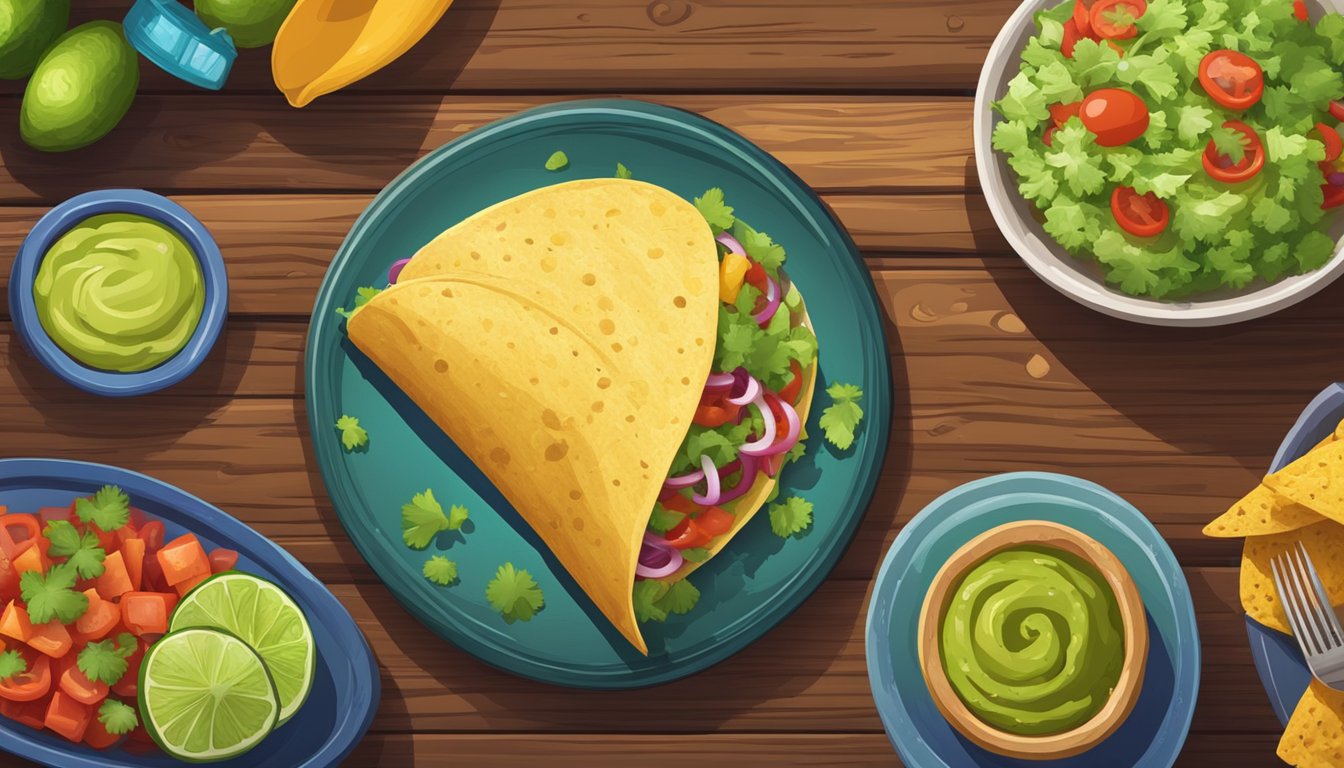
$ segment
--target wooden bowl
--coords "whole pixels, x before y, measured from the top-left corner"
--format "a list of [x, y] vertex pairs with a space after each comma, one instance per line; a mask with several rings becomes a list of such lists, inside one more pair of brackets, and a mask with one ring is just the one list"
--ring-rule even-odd
[[[984, 749], [1009, 757], [1044, 760], [1068, 757], [1087, 751], [1115, 731], [1130, 713], [1141, 691], [1148, 648], [1146, 620], [1141, 598], [1129, 574], [1115, 555], [1095, 540], [1066, 526], [1044, 521], [1023, 521], [1006, 524], [980, 534], [957, 550], [936, 575], [923, 604], [918, 631], [918, 650], [923, 676], [939, 711], [961, 734]], [[1124, 658], [1120, 676], [1106, 703], [1091, 719], [1074, 729], [1051, 735], [1027, 736], [1005, 732], [980, 720], [961, 700], [946, 677], [941, 656], [939, 632], [954, 589], [965, 573], [999, 550], [1025, 546], [1049, 548], [1075, 555], [1093, 566], [1100, 573], [1115, 596], [1123, 626]]]

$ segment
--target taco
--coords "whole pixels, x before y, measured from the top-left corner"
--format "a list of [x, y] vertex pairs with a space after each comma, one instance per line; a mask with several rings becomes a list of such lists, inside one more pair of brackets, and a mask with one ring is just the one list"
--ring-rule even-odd
[[[449, 436], [503, 494], [618, 631], [641, 652], [648, 653], [638, 621], [690, 609], [698, 592], [681, 580], [724, 548], [773, 495], [782, 465], [799, 455], [816, 376], [816, 345], [799, 292], [781, 272], [784, 250], [735, 218], [715, 189], [694, 204], [658, 186], [626, 179], [592, 179], [542, 188], [487, 208], [445, 231], [403, 265], [390, 286], [367, 299], [348, 319], [348, 337]], [[674, 587], [678, 598], [671, 604], [659, 602]]]

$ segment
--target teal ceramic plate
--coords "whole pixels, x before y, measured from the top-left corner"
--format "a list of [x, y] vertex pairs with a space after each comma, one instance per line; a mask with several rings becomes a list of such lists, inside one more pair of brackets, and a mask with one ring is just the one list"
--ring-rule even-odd
[[[437, 634], [475, 656], [508, 672], [551, 683], [590, 688], [633, 688], [665, 682], [700, 671], [749, 645], [794, 610], [824, 580], [859, 525], [880, 470], [888, 435], [890, 387], [881, 316], [870, 279], [850, 239], [806, 185], [770, 156], [726, 128], [686, 112], [646, 103], [613, 100], [574, 102], [531, 110], [472, 132], [422, 159], [386, 188], [361, 216], [334, 260], [316, 302], [306, 355], [307, 407], [317, 462], [340, 519], [360, 552], [401, 603]], [[639, 179], [657, 183], [689, 199], [717, 185], [742, 216], [788, 249], [788, 274], [804, 293], [821, 347], [818, 395], [807, 428], [811, 438], [807, 455], [784, 473], [783, 495], [799, 494], [815, 503], [813, 528], [803, 537], [785, 540], [773, 535], [762, 513], [720, 555], [691, 578], [703, 596], [693, 612], [644, 628], [651, 655], [636, 653], [606, 622], [499, 493], [438, 429], [347, 341], [336, 308], [349, 305], [358, 286], [387, 284], [387, 269], [469, 214], [532, 189], [577, 178], [612, 176], [619, 161]], [[441, 536], [426, 553], [409, 550], [401, 541], [400, 506], [428, 486], [442, 503], [466, 504], [472, 516], [462, 532]], [[532, 572], [546, 595], [546, 607], [530, 622], [508, 625], [485, 601], [485, 584], [505, 561]], [[828, 382], [850, 382], [863, 387], [866, 416], [853, 447], [840, 454], [823, 441], [818, 423]], [[371, 435], [367, 452], [343, 453], [333, 424], [343, 412], [358, 417]], [[433, 585], [420, 574], [425, 559], [440, 552], [458, 563], [460, 582], [447, 588]], [[543, 164], [556, 149], [566, 151], [571, 165], [562, 172], [545, 171]]]
[[[884, 559], [871, 599], [866, 634], [866, 655], [873, 694], [882, 722], [903, 763], [912, 768], [1163, 768], [1176, 762], [1193, 717], [1200, 676], [1200, 648], [1192, 600], [1184, 575], [1170, 548], [1145, 516], [1122, 498], [1094, 483], [1059, 474], [1023, 472], [987, 477], [961, 486], [936, 499], [905, 526]], [[940, 714], [921, 675], [917, 646], [917, 627], [924, 599], [939, 567], [963, 544], [987, 530], [1019, 520], [1045, 520], [1069, 526], [1100, 542], [1119, 558], [1139, 589], [1148, 622], [1149, 648], [1142, 691], [1131, 714], [1113, 735], [1077, 757], [1033, 762], [996, 755], [963, 738]]]

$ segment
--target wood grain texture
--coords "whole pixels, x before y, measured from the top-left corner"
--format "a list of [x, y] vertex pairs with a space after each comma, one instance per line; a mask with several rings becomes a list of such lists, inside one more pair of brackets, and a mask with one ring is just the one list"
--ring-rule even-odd
[[[408, 54], [383, 71], [352, 86], [352, 90], [379, 92], [523, 91], [608, 92], [631, 91], [886, 91], [973, 88], [986, 51], [1002, 24], [1016, 7], [1014, 0], [964, 0], [953, 5], [935, 0], [832, 0], [821, 12], [814, 0], [774, 0], [726, 2], [677, 0], [588, 0], [559, 4], [541, 0], [457, 0], [434, 31]], [[246, 93], [283, 103], [271, 80], [269, 49], [242, 51], [225, 92]], [[131, 0], [81, 0], [75, 3], [72, 22], [124, 18]], [[198, 92], [144, 62], [141, 67], [143, 92]], [[0, 93], [20, 93], [22, 84], [0, 81]]]
[[[142, 95], [121, 125], [98, 144], [76, 152], [53, 155], [29, 149], [13, 130], [0, 133], [0, 203], [51, 203], [97, 187], [143, 187], [159, 192], [255, 192], [259, 191], [372, 192], [379, 190], [417, 158], [472, 129], [531, 106], [563, 100], [554, 96], [461, 96], [342, 94], [301, 111], [253, 97], [200, 94], [172, 96]], [[648, 97], [657, 101], [696, 112], [731, 127], [781, 160], [819, 191], [905, 192], [962, 191], [975, 183], [971, 155], [970, 98], [842, 96], [828, 97], [699, 95]], [[0, 125], [16, 124], [19, 100], [0, 97]]]

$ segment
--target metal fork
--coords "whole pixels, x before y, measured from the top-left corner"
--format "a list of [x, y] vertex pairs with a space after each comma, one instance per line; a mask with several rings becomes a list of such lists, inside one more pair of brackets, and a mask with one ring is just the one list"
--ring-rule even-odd
[[1329, 687], [1344, 691], [1344, 629], [1335, 613], [1319, 575], [1304, 545], [1299, 541], [1295, 549], [1271, 558], [1273, 578], [1287, 618], [1313, 676]]

